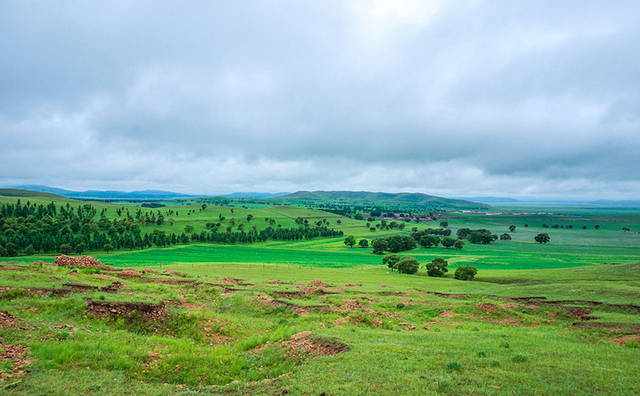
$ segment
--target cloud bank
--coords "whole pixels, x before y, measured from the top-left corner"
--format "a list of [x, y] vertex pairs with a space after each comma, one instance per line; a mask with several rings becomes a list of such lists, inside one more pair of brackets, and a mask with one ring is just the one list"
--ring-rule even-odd
[[449, 195], [491, 194], [621, 198], [640, 197], [640, 23], [640, 4], [634, 1], [601, 2], [597, 1], [473, 1], [459, 2], [404, 0], [300, 1], [192, 2], [112, 1], [108, 2], [46, 2], [2, 1], [0, 8], [0, 183], [42, 183], [74, 188], [160, 188], [200, 193], [240, 191], [289, 191], [301, 189], [354, 189], [425, 192]]

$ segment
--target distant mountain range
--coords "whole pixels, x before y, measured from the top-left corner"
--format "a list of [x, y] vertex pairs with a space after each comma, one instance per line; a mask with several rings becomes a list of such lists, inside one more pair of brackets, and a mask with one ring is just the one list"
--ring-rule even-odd
[[182, 198], [191, 198], [195, 195], [184, 194], [169, 191], [155, 190], [148, 190], [125, 192], [126, 191], [97, 190], [75, 191], [52, 187], [41, 185], [19, 185], [12, 187], [16, 189], [25, 190], [41, 193], [47, 193], [68, 198], [79, 199], [112, 200], [137, 200], [141, 201], [150, 200], [166, 200]]
[[388, 207], [443, 210], [476, 209], [488, 209], [488, 205], [481, 203], [458, 199], [452, 199], [419, 193], [393, 193], [358, 191], [300, 191], [274, 198], [276, 200], [290, 203], [307, 204], [313, 204], [330, 203], [359, 206], [377, 206]]

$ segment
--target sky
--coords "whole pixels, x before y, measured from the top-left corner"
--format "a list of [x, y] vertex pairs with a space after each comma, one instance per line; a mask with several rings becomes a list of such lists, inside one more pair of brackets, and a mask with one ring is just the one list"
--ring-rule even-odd
[[217, 193], [237, 191], [356, 190], [421, 192], [449, 196], [476, 195], [640, 199], [640, 1], [628, 1], [370, 0], [186, 1], [56, 1], [2, 0], [0, 10], [0, 184], [44, 184], [75, 189], [161, 189], [192, 193]]

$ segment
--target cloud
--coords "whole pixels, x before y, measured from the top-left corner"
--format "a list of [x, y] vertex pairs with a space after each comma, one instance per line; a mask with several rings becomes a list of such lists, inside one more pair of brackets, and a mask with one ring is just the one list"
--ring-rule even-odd
[[636, 2], [491, 2], [477, 0], [455, 4], [439, 1], [255, 1], [236, 4], [121, 1], [107, 3], [32, 3], [8, 1], [0, 4], [0, 117], [0, 181], [45, 183], [78, 188], [170, 188], [193, 192], [274, 191], [319, 188], [420, 191], [444, 194], [492, 194], [615, 197], [627, 198], [640, 196], [640, 174], [633, 165], [640, 156], [640, 68], [640, 27], [633, 18], [640, 10]]

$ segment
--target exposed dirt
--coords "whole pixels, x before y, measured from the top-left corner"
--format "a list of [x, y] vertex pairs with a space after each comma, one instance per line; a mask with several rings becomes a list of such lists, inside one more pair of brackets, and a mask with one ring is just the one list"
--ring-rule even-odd
[[111, 293], [114, 293], [121, 289], [124, 285], [120, 282], [116, 281], [109, 285], [102, 287], [83, 284], [67, 282], [69, 283], [63, 283], [64, 289], [68, 289], [72, 292], [80, 292], [99, 291]]
[[451, 311], [442, 311], [438, 316], [442, 318], [450, 318], [455, 316], [455, 313]]
[[590, 315], [591, 314], [591, 310], [589, 309], [581, 308], [577, 307], [579, 308], [571, 308], [567, 310], [568, 315], [574, 318], [581, 320], [591, 320], [596, 319], [595, 317]]
[[452, 293], [448, 293], [434, 292], [428, 291], [425, 293], [435, 295], [439, 297], [449, 298], [458, 299], [464, 299], [470, 296], [466, 294]]
[[139, 317], [145, 320], [152, 321], [163, 320], [167, 315], [166, 307], [164, 303], [155, 304], [151, 303], [133, 302], [107, 302], [103, 301], [87, 300], [86, 304], [87, 312], [93, 316], [106, 317], [114, 319], [121, 318], [130, 318]]
[[640, 314], [640, 305], [632, 304], [619, 304], [588, 300], [547, 300], [546, 297], [534, 296], [526, 296], [524, 297], [509, 297], [503, 298], [507, 300], [527, 304], [525, 305], [539, 306], [543, 305], [550, 306], [558, 306], [570, 309], [577, 305], [587, 306], [592, 308], [596, 307], [608, 310], [629, 313]]
[[25, 268], [23, 267], [8, 265], [0, 265], [0, 271], [8, 271], [21, 270]]
[[15, 317], [9, 313], [5, 311], [0, 311], [0, 328], [5, 328], [14, 327], [17, 325], [17, 321]]
[[125, 269], [123, 270], [118, 272], [117, 276], [124, 278], [138, 278], [142, 276], [142, 272], [132, 269]]
[[273, 285], [284, 285], [291, 284], [291, 282], [279, 280], [275, 279], [277, 280], [271, 280], [267, 281], [268, 284]]
[[112, 270], [112, 267], [106, 265], [101, 262], [95, 258], [90, 256], [74, 256], [61, 255], [55, 258], [54, 265], [66, 267], [79, 268], [93, 268], [107, 270]]
[[6, 381], [6, 380], [19, 378], [25, 375], [27, 367], [31, 364], [31, 361], [28, 357], [29, 349], [24, 346], [0, 343], [0, 361], [3, 365], [8, 363], [10, 366], [10, 370], [6, 371], [0, 371], [0, 381]]
[[310, 331], [306, 331], [295, 334], [289, 340], [284, 342], [284, 346], [289, 350], [291, 354], [295, 356], [306, 355], [322, 356], [339, 354], [349, 350], [349, 346], [341, 341], [337, 339], [322, 337], [313, 335]]
[[481, 303], [483, 304], [478, 304], [477, 307], [479, 310], [485, 313], [494, 313], [497, 309], [498, 308], [495, 304], [487, 303]]
[[617, 337], [612, 340], [613, 343], [623, 346], [629, 344], [635, 344], [640, 345], [640, 335], [624, 335], [626, 336]]
[[336, 310], [336, 311], [341, 312], [350, 312], [358, 310], [363, 308], [364, 306], [363, 304], [356, 300], [345, 300]]
[[233, 278], [227, 277], [222, 280], [222, 284], [226, 286], [252, 286], [255, 284], [247, 282], [246, 282], [242, 279], [237, 278]]

